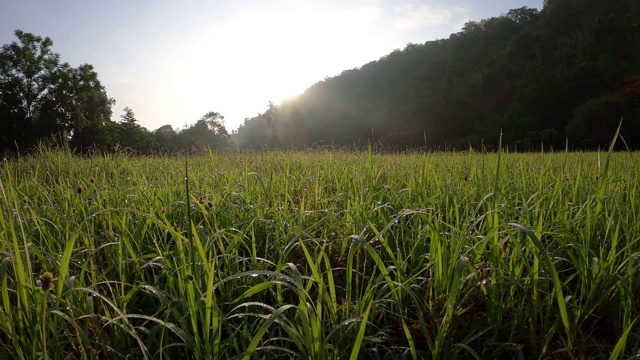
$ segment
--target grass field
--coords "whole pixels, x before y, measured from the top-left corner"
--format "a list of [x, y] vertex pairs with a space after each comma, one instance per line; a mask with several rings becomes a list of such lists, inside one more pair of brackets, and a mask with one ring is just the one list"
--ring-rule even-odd
[[82, 159], [64, 151], [43, 151], [31, 157], [2, 163], [0, 167], [0, 359], [222, 359], [295, 358], [312, 359], [479, 358], [640, 358], [640, 154], [634, 153], [485, 154], [468, 152], [397, 155], [327, 151], [213, 154], [189, 157], [130, 157], [120, 154]]

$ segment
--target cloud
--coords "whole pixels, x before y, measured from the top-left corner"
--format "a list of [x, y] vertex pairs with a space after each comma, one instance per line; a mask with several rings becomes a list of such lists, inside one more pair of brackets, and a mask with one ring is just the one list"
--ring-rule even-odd
[[395, 28], [402, 31], [411, 30], [422, 27], [430, 27], [450, 24], [454, 21], [457, 21], [457, 17], [461, 15], [468, 15], [471, 9], [456, 5], [450, 6], [442, 5], [444, 6], [422, 5], [407, 4], [395, 9], [397, 16], [393, 24]]

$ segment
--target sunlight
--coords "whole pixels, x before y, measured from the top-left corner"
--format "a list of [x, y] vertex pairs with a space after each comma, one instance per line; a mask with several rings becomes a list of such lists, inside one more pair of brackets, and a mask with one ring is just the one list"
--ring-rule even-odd
[[[300, 94], [316, 82], [328, 76], [338, 75], [340, 71], [360, 65], [365, 60], [348, 63], [338, 55], [354, 48], [363, 48], [363, 57], [368, 58], [375, 40], [365, 29], [377, 19], [378, 10], [370, 8], [363, 8], [334, 13], [328, 13], [316, 10], [287, 10], [245, 14], [241, 19], [202, 30], [190, 40], [188, 55], [173, 65], [184, 77], [181, 95], [185, 107], [190, 109], [206, 106], [213, 107], [225, 115], [231, 128], [241, 123], [244, 117], [255, 115], [241, 109], [264, 109], [269, 101], [279, 105], [283, 100]], [[327, 68], [335, 69], [327, 74]], [[216, 84], [226, 84], [223, 88]]]

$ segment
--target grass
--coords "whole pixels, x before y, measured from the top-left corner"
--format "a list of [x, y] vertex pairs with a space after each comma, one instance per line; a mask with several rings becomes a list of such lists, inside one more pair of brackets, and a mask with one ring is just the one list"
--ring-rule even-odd
[[0, 173], [0, 358], [101, 359], [207, 359], [302, 358], [306, 359], [477, 358], [640, 358], [640, 202], [638, 153], [556, 153], [536, 154], [434, 153], [402, 155], [329, 151], [211, 154], [189, 158], [133, 157], [117, 154], [82, 159], [67, 152], [43, 150], [33, 156], [3, 163]]

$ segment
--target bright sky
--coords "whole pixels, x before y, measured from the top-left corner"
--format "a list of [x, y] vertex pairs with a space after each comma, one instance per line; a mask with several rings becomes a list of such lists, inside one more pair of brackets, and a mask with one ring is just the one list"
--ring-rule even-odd
[[51, 37], [54, 43], [53, 50], [74, 67], [86, 62], [94, 66], [109, 96], [115, 99], [114, 120], [119, 119], [125, 106], [131, 107], [141, 124], [151, 130], [170, 123], [175, 129], [193, 123], [210, 110], [223, 114], [228, 131], [237, 128], [244, 119], [265, 111], [269, 101], [279, 104], [285, 98], [297, 95], [318, 81], [375, 60], [410, 43], [423, 43], [430, 40], [446, 38], [470, 20], [476, 21], [505, 13], [510, 9], [526, 6], [541, 9], [543, 0], [262, 0], [111, 0], [107, 1], [49, 0], [0, 0], [0, 45], [16, 40], [13, 31], [18, 29], [38, 35]]

